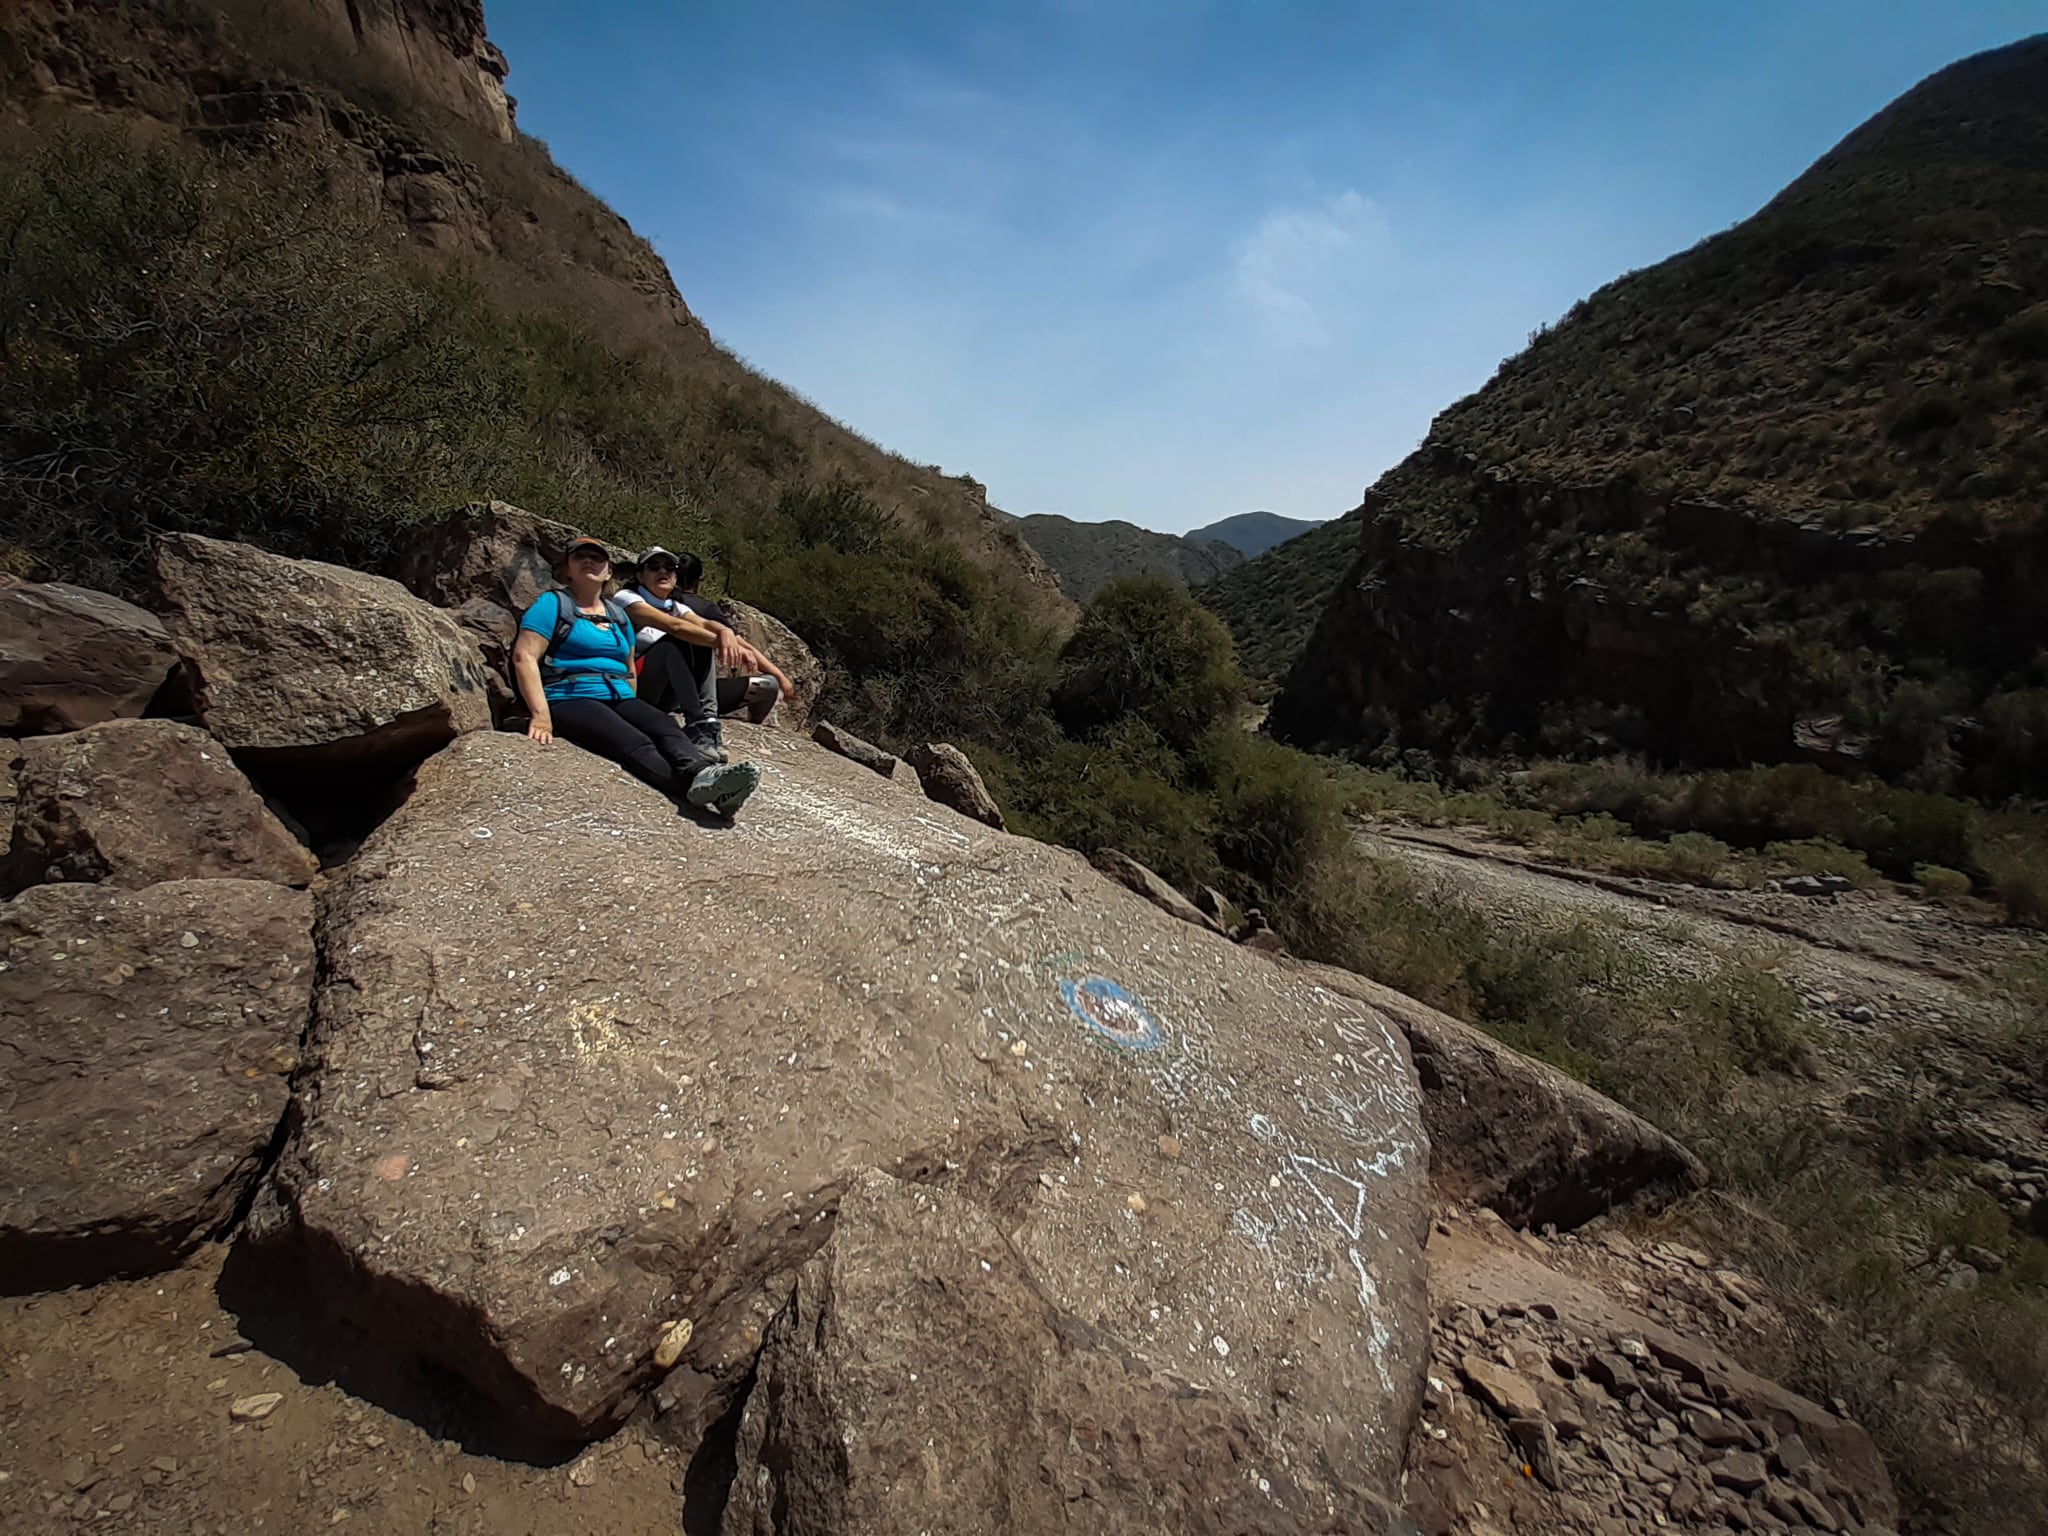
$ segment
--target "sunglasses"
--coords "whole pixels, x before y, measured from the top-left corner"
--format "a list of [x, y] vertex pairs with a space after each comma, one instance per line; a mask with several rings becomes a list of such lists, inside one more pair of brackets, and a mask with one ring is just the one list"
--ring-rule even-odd
[[678, 573], [678, 567], [674, 564], [666, 562], [654, 562], [641, 567], [646, 574], [674, 574]]

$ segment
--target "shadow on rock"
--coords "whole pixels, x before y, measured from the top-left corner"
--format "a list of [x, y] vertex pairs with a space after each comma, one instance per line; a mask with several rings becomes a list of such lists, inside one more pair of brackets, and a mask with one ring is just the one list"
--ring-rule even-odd
[[216, 1288], [219, 1301], [236, 1318], [245, 1339], [288, 1366], [308, 1385], [332, 1384], [418, 1425], [436, 1439], [456, 1442], [467, 1452], [543, 1466], [565, 1464], [584, 1449], [584, 1444], [535, 1433], [530, 1425], [459, 1376], [418, 1355], [392, 1352], [367, 1329], [318, 1303], [303, 1262], [290, 1253], [238, 1242], [229, 1254]]

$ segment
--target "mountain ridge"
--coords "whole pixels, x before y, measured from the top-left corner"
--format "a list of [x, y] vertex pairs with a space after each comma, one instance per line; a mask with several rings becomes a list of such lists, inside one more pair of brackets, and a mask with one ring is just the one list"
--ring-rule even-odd
[[[2032, 594], [2048, 561], [2040, 501], [2048, 460], [2048, 192], [2048, 38], [2033, 38], [1938, 71], [1846, 137], [1749, 220], [1592, 294], [1436, 420], [1422, 447], [1380, 479], [1347, 520], [1360, 544], [1341, 569], [1317, 571], [1336, 535], [1283, 547], [1203, 591], [1268, 675], [1286, 674], [1271, 726], [1284, 740], [1351, 751], [1602, 753], [1628, 749], [1695, 766], [1795, 758], [1800, 720], [1834, 719], [1839, 732], [1871, 743], [1860, 762], [1902, 782], [1992, 794], [2048, 789], [2038, 721], [2048, 719], [2048, 627]], [[1274, 601], [1317, 605], [1309, 621]]]

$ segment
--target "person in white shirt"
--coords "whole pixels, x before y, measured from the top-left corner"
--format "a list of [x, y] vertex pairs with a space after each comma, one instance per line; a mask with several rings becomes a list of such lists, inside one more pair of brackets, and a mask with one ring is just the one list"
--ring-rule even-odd
[[637, 628], [636, 644], [641, 662], [637, 696], [661, 709], [682, 714], [685, 733], [702, 748], [722, 761], [724, 756], [720, 716], [745, 708], [753, 722], [763, 721], [790, 686], [785, 673], [735, 634], [722, 609], [699, 593], [703, 564], [694, 554], [677, 555], [657, 545], [641, 553], [636, 562], [636, 583], [617, 594]]

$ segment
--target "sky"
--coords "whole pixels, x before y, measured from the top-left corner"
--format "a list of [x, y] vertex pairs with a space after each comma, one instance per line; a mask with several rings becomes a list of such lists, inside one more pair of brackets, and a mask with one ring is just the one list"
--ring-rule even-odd
[[489, 32], [510, 58], [520, 126], [655, 244], [693, 310], [725, 346], [889, 450], [984, 481], [996, 506], [1182, 531], [1249, 509], [1332, 518], [1422, 439], [1431, 420], [1588, 291], [1741, 220], [1885, 102], [1953, 59], [2048, 29], [2048, 0], [1658, 0], [1567, 4], [1534, 0], [686, 0], [486, 0]]

